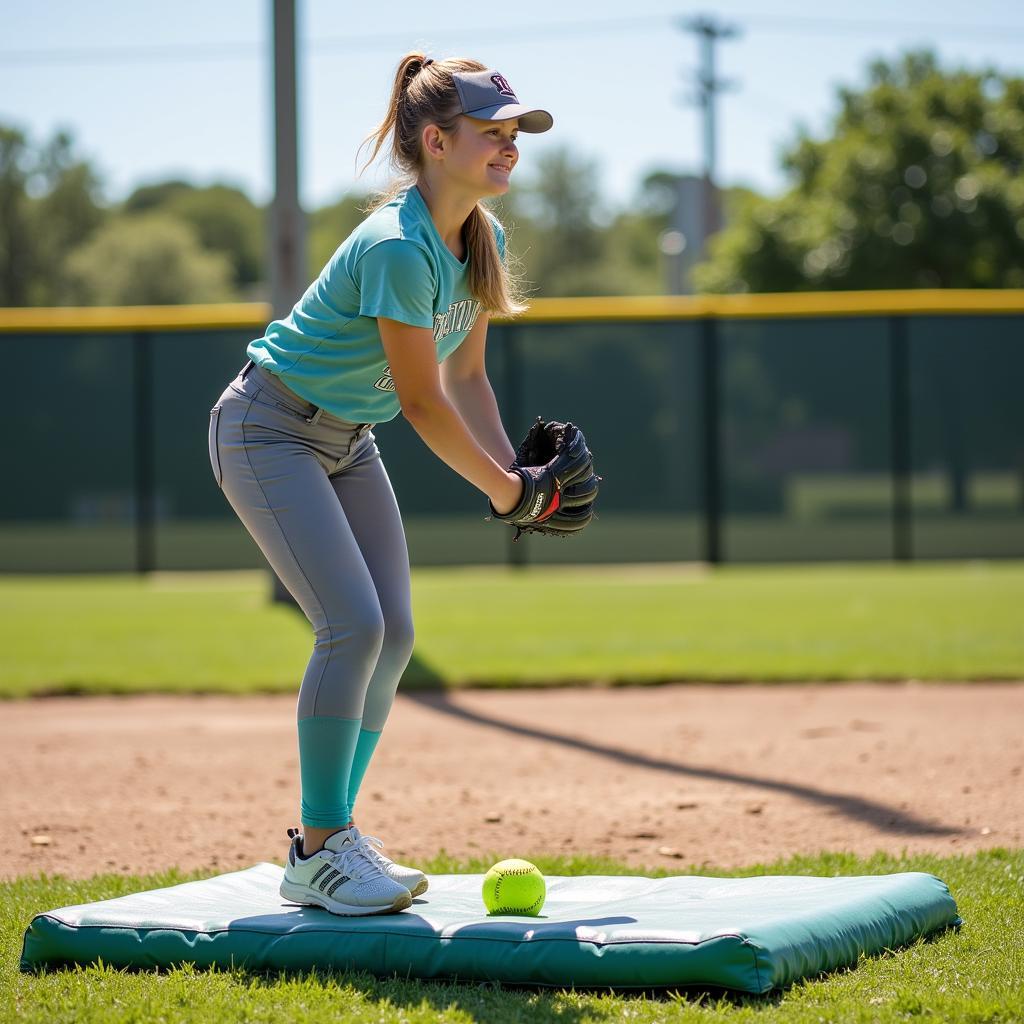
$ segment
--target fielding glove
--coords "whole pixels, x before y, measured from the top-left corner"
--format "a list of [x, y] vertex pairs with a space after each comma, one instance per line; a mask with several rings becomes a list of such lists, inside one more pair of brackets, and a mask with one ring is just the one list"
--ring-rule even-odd
[[524, 484], [522, 497], [516, 507], [504, 514], [497, 512], [489, 499], [490, 519], [498, 519], [516, 528], [515, 542], [522, 533], [536, 532], [564, 537], [580, 532], [591, 521], [600, 478], [594, 474], [592, 455], [579, 428], [569, 422], [545, 421], [539, 416], [518, 449], [514, 462], [507, 468], [519, 475]]

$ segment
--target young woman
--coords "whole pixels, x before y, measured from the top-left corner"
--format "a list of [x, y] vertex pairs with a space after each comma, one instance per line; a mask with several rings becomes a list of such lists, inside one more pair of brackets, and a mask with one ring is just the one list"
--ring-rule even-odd
[[480, 200], [505, 194], [518, 159], [517, 134], [546, 132], [553, 124], [550, 114], [521, 104], [504, 76], [467, 58], [436, 61], [411, 53], [399, 63], [387, 117], [366, 141], [375, 141], [370, 163], [390, 137], [390, 160], [400, 176], [339, 248], [291, 312], [246, 347], [249, 360], [210, 412], [210, 462], [218, 485], [314, 628], [315, 643], [297, 697], [302, 833], [289, 829], [292, 841], [280, 891], [286, 899], [352, 916], [400, 911], [428, 887], [424, 874], [384, 857], [380, 840], [359, 833], [352, 808], [413, 649], [408, 550], [398, 507], [371, 428], [402, 413], [435, 455], [486, 494], [496, 513], [510, 513], [524, 500], [524, 479], [507, 468], [515, 458], [485, 372], [485, 341], [489, 314], [518, 314], [526, 308], [506, 267], [504, 231]]

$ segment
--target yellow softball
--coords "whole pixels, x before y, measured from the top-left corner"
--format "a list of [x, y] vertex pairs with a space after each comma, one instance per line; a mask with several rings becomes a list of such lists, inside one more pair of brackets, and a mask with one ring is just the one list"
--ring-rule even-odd
[[539, 914], [546, 897], [546, 884], [543, 876], [535, 865], [523, 859], [511, 858], [495, 863], [484, 876], [482, 888], [483, 902], [489, 914], [517, 914], [535, 916]]

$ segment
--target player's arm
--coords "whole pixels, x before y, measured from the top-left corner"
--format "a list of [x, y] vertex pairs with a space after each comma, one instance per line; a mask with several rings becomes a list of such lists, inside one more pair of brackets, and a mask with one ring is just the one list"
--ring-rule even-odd
[[442, 387], [432, 330], [380, 317], [378, 327], [403, 415], [431, 450], [449, 466], [487, 495], [499, 512], [515, 508], [522, 494], [522, 482], [517, 475], [508, 473], [477, 442]]
[[484, 311], [478, 317], [473, 327], [459, 346], [440, 364], [440, 376], [443, 390], [479, 443], [500, 466], [509, 466], [515, 457], [515, 451], [503, 426], [495, 397], [486, 373], [485, 354], [488, 314]]

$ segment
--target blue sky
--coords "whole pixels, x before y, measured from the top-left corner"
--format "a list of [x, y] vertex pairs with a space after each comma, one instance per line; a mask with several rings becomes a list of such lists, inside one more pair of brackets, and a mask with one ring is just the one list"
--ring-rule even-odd
[[[718, 74], [736, 83], [719, 101], [718, 167], [720, 181], [775, 193], [784, 187], [777, 154], [801, 123], [818, 133], [835, 109], [835, 87], [863, 83], [866, 62], [876, 56], [892, 57], [910, 45], [931, 45], [946, 64], [988, 65], [1024, 75], [1024, 7], [1001, 0], [977, 0], [969, 6], [932, 0], [863, 0], [855, 6], [833, 2], [723, 0], [713, 5], [649, 0], [606, 6], [587, 0], [521, 0], [514, 7], [453, 2], [427, 5], [407, 0], [352, 6], [326, 0], [298, 0], [300, 39], [300, 167], [302, 199], [307, 206], [332, 201], [355, 183], [354, 163], [360, 142], [382, 117], [397, 61], [408, 48], [423, 48], [431, 57], [471, 56], [504, 73], [523, 101], [552, 111], [556, 125], [548, 134], [521, 137], [519, 172], [528, 174], [531, 158], [549, 146], [566, 144], [599, 163], [607, 210], [629, 203], [644, 172], [657, 167], [687, 172], [700, 170], [700, 122], [696, 108], [683, 102], [698, 60], [696, 39], [675, 27], [678, 19], [706, 12], [741, 29], [741, 35], [718, 45]], [[138, 184], [179, 174], [200, 184], [220, 180], [240, 185], [261, 202], [269, 196], [272, 180], [270, 0], [182, 0], [159, 5], [113, 0], [89, 4], [42, 0], [0, 5], [0, 121], [20, 127], [39, 143], [59, 127], [71, 128], [80, 149], [100, 169], [108, 199], [120, 199]], [[372, 167], [361, 180], [368, 185], [384, 180]]]

